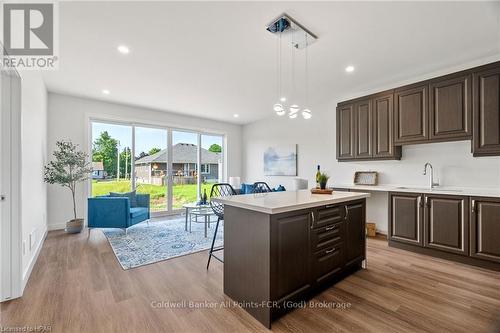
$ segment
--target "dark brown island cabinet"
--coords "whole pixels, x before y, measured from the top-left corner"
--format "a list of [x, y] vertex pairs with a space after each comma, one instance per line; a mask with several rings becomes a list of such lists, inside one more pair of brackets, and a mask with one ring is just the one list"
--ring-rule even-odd
[[342, 161], [392, 159], [401, 159], [401, 146], [405, 145], [449, 141], [472, 140], [472, 148], [473, 156], [500, 156], [500, 61], [424, 81], [376, 94], [362, 97], [352, 100], [339, 103], [337, 107], [337, 160]]
[[391, 192], [389, 196], [389, 245], [395, 247], [492, 269], [500, 271], [500, 199], [449, 195]]
[[[270, 328], [272, 321], [308, 299], [318, 292], [362, 267], [366, 257], [365, 220], [365, 198], [370, 195], [359, 193], [342, 193], [325, 196], [308, 208], [295, 209], [300, 206], [286, 204], [272, 205], [276, 197], [296, 196], [294, 191], [265, 194], [265, 198], [252, 195], [235, 196], [225, 202], [225, 209], [224, 232], [224, 292], [265, 326]], [[281, 211], [277, 213], [264, 212], [259, 208], [272, 206]], [[328, 198], [336, 198], [341, 203], [325, 204]], [[311, 197], [310, 191], [306, 191], [299, 195]], [[247, 201], [243, 208], [240, 202]], [[247, 202], [256, 202], [249, 206]]]

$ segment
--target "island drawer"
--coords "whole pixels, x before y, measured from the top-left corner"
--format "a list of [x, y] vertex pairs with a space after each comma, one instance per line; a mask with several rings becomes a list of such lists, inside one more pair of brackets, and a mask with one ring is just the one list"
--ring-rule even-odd
[[315, 283], [320, 283], [327, 279], [331, 277], [342, 269], [344, 263], [343, 246], [343, 242], [335, 246], [329, 247], [323, 250], [317, 252], [313, 254], [312, 263], [312, 271]]
[[344, 216], [345, 210], [344, 205], [327, 205], [322, 207], [321, 207], [316, 210], [316, 215], [314, 221], [314, 227], [317, 228], [321, 227], [340, 222], [344, 220]]
[[313, 230], [311, 234], [311, 247], [313, 252], [324, 248], [333, 246], [343, 241], [344, 225], [344, 221], [338, 223], [329, 225]]

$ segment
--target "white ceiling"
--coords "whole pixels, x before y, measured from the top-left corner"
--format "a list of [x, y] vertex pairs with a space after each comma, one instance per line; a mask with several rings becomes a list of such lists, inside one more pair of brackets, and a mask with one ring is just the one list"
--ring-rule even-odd
[[[276, 83], [276, 38], [265, 30], [265, 24], [283, 12], [288, 13], [318, 36], [318, 41], [309, 48], [310, 76], [310, 104], [314, 106], [323, 105], [333, 98], [372, 89], [434, 71], [500, 53], [500, 2], [443, 2], [439, 3], [421, 2], [350, 2], [272, 2], [184, 2], [60, 2], [60, 70], [43, 73], [49, 91], [88, 97], [243, 124], [264, 118], [272, 115], [271, 105], [277, 100]], [[126, 44], [132, 50], [126, 57], [116, 51], [116, 46]], [[356, 67], [355, 72], [348, 74], [343, 71], [350, 63]], [[102, 94], [102, 89], [109, 89], [111, 94], [106, 96]], [[233, 113], [238, 113], [240, 117], [234, 118]], [[299, 79], [302, 72], [297, 69]]]

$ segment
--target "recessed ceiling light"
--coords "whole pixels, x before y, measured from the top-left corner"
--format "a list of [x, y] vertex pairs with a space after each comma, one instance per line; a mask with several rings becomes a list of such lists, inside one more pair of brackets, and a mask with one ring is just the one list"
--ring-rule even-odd
[[353, 67], [355, 66], [349, 65], [351, 66], [347, 66], [345, 69], [346, 72], [353, 72], [355, 68]]
[[234, 119], [235, 118], [238, 118], [239, 116], [239, 114], [233, 114]]
[[117, 49], [120, 53], [124, 54], [128, 54], [130, 51], [129, 47], [128, 47], [124, 45], [121, 45], [117, 47]]
[[103, 89], [102, 92], [104, 95], [109, 95], [110, 93], [110, 91], [106, 89]]

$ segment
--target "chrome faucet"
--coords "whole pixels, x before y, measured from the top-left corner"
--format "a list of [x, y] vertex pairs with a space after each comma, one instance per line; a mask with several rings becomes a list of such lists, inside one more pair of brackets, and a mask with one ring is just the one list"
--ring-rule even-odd
[[431, 167], [430, 168], [429, 183], [429, 188], [432, 189], [437, 186], [439, 186], [439, 184], [438, 182], [434, 183], [433, 166], [428, 161], [424, 166], [424, 170], [423, 175], [427, 175], [427, 166]]

